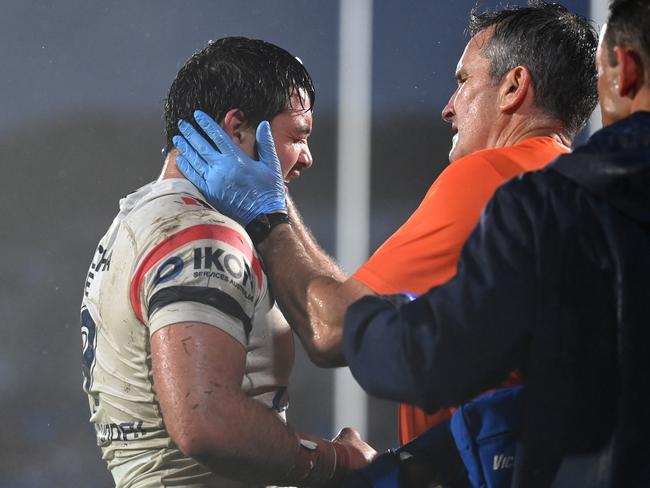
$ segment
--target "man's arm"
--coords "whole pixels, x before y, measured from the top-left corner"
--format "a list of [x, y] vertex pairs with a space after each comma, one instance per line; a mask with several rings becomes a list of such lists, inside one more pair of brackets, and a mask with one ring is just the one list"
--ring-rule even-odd
[[[273, 411], [242, 393], [241, 385], [245, 364], [245, 352], [242, 346], [228, 334], [214, 326], [198, 323], [178, 323], [163, 328], [153, 333], [151, 341], [154, 380], [166, 427], [175, 443], [183, 453], [194, 458], [219, 475], [251, 483], [280, 484], [303, 484], [326, 485], [334, 475], [335, 462], [339, 462], [338, 473], [345, 467], [346, 456], [349, 467], [358, 468], [366, 464], [374, 453], [353, 431], [347, 431], [341, 440], [334, 443], [310, 436], [298, 435], [285, 425]], [[318, 444], [318, 456], [301, 446], [299, 437], [310, 439]]]
[[312, 361], [320, 367], [329, 367], [345, 365], [341, 347], [343, 320], [347, 307], [361, 297], [373, 292], [355, 279], [348, 279], [339, 267], [317, 244], [304, 224], [291, 199], [287, 198], [288, 209], [292, 225], [278, 225], [257, 247], [266, 265], [266, 269], [272, 284], [274, 294], [285, 316], [300, 338]]

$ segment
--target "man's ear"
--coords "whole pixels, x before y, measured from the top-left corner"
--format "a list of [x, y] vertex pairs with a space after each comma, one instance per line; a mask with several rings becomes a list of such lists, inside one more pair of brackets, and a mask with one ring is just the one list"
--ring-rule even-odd
[[614, 53], [616, 57], [618, 70], [617, 74], [618, 82], [618, 95], [622, 97], [634, 98], [639, 90], [644, 84], [644, 67], [642, 61], [637, 52], [627, 47], [615, 46]]
[[529, 94], [532, 95], [532, 77], [528, 68], [521, 66], [517, 66], [506, 73], [501, 81], [499, 91], [499, 107], [502, 112], [511, 113], [518, 109], [524, 102]]
[[239, 109], [231, 109], [225, 114], [222, 127], [235, 143], [240, 146], [245, 146], [251, 143], [255, 144], [255, 132], [249, 125], [245, 117], [245, 114]]

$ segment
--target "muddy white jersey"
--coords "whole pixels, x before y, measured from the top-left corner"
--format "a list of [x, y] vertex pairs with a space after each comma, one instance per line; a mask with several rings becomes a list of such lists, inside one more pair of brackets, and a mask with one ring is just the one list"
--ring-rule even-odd
[[98, 444], [118, 487], [183, 486], [189, 487], [242, 486], [236, 482], [219, 477], [179, 451], [165, 429], [152, 378], [150, 336], [161, 328], [180, 322], [199, 322], [217, 327], [239, 342], [246, 350], [246, 366], [241, 390], [283, 416], [288, 400], [286, 387], [293, 362], [293, 340], [289, 327], [274, 303], [263, 268], [247, 234], [240, 225], [219, 213], [206, 203], [193, 185], [184, 179], [167, 179], [148, 184], [120, 201], [119, 213], [97, 247], [85, 283], [81, 314], [83, 349], [83, 387], [88, 395], [91, 412], [90, 420], [95, 426]]

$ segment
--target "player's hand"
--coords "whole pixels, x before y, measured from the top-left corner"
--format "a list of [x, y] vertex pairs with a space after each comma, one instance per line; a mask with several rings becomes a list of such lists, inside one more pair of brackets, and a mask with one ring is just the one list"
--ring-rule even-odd
[[177, 167], [201, 192], [205, 197], [217, 210], [245, 226], [260, 215], [276, 212], [286, 212], [285, 189], [280, 163], [276, 153], [269, 122], [263, 121], [257, 126], [256, 137], [260, 161], [253, 160], [239, 148], [213, 119], [203, 112], [195, 110], [194, 119], [216, 145], [218, 150], [213, 147], [186, 121], [179, 121], [179, 128], [184, 137], [176, 136], [172, 139], [175, 146], [181, 154], [176, 160]]
[[[311, 460], [308, 464], [304, 461], [298, 464], [298, 473], [293, 473], [294, 478], [298, 474], [297, 486], [319, 488], [334, 488], [339, 487], [343, 480], [351, 471], [365, 467], [377, 456], [377, 452], [361, 439], [357, 431], [345, 427], [331, 442], [302, 432], [299, 437], [304, 441], [311, 442], [313, 447], [301, 450], [301, 454], [311, 456]], [[307, 473], [304, 468], [308, 467]]]
[[[347, 453], [347, 467], [348, 471], [359, 469], [366, 466], [376, 458], [378, 454], [372, 447], [362, 440], [358, 432], [354, 429], [346, 427], [340, 431], [338, 435], [332, 440], [333, 443], [344, 448]], [[337, 454], [341, 451], [337, 448]], [[337, 457], [337, 463], [341, 461]]]

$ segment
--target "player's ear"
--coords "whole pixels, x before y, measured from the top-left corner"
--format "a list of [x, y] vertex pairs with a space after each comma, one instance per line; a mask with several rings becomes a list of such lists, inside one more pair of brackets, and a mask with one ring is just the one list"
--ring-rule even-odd
[[502, 112], [514, 112], [523, 104], [527, 97], [533, 95], [532, 84], [532, 77], [530, 71], [525, 66], [517, 66], [505, 74], [500, 84], [499, 91], [499, 107]]
[[244, 112], [239, 109], [231, 109], [226, 114], [223, 121], [222, 127], [225, 131], [236, 144], [240, 146], [246, 146], [255, 143], [255, 131], [251, 128], [246, 119]]

